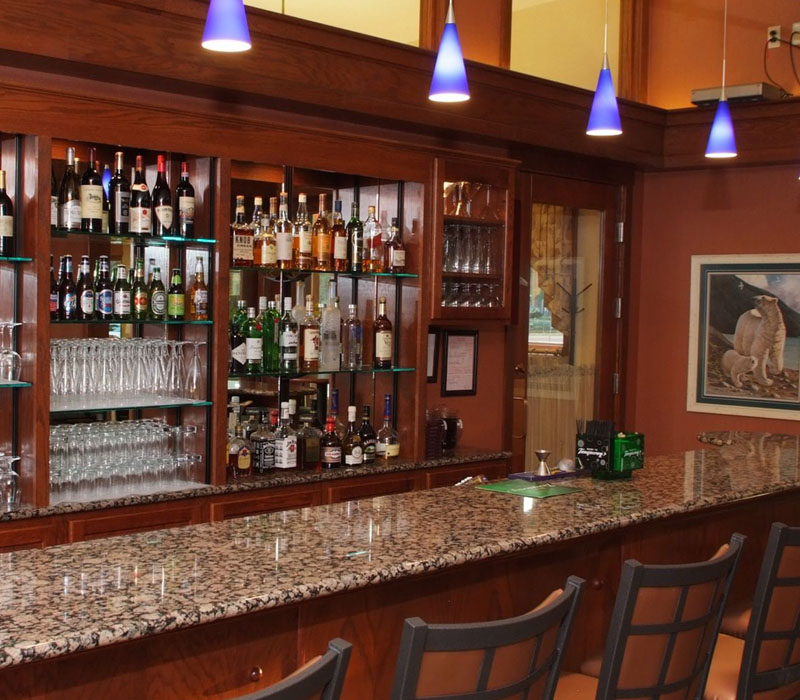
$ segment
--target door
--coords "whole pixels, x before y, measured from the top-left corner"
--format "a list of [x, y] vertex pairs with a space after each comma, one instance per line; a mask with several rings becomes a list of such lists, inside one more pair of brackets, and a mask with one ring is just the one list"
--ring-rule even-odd
[[519, 279], [517, 313], [512, 342], [512, 446], [514, 471], [533, 470], [539, 463], [533, 452], [543, 450], [549, 452], [548, 464], [553, 467], [564, 457], [574, 458], [576, 421], [595, 419], [614, 420], [618, 428], [623, 428], [620, 395], [624, 262], [617, 224], [625, 192], [621, 187], [524, 173], [520, 195]]

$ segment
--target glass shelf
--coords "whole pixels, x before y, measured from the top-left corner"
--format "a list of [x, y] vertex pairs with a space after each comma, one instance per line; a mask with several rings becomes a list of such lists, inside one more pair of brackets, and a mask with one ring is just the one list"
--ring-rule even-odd
[[51, 226], [51, 234], [55, 237], [65, 238], [72, 236], [79, 236], [92, 241], [108, 241], [115, 243], [131, 242], [136, 244], [152, 246], [182, 245], [188, 247], [203, 247], [212, 246], [216, 243], [216, 239], [194, 238], [186, 238], [175, 236], [168, 236], [160, 237], [139, 235], [139, 234], [116, 235], [88, 232], [90, 231], [71, 231]]
[[493, 219], [483, 219], [475, 217], [451, 215], [443, 215], [444, 222], [450, 224], [468, 224], [500, 228], [505, 226], [504, 221]]
[[14, 256], [0, 256], [0, 262], [16, 263], [31, 262], [32, 258], [28, 257]]
[[282, 272], [285, 277], [301, 277], [307, 275], [332, 275], [353, 278], [405, 278], [414, 279], [418, 278], [418, 274], [412, 273], [360, 272], [343, 272], [293, 269], [275, 270], [251, 266], [242, 267], [236, 266], [232, 266], [229, 270], [254, 270], [264, 275], [277, 279]]
[[33, 386], [30, 382], [18, 381], [4, 380], [0, 380], [0, 388], [20, 388]]
[[295, 378], [332, 375], [386, 373], [404, 373], [416, 371], [413, 367], [400, 367], [382, 368], [364, 367], [359, 369], [322, 370], [289, 372], [279, 371], [271, 371], [254, 374], [229, 374], [229, 382], [236, 380], [251, 378]]
[[52, 325], [91, 324], [92, 325], [102, 324], [131, 325], [213, 325], [213, 320], [123, 320], [111, 319], [107, 320], [97, 319], [86, 320], [75, 319], [71, 320], [51, 320]]
[[116, 410], [163, 409], [186, 407], [205, 407], [213, 405], [208, 401], [197, 401], [181, 397], [159, 396], [127, 397], [80, 397], [76, 396], [56, 397], [50, 396], [50, 414], [59, 414], [93, 412], [104, 412]]

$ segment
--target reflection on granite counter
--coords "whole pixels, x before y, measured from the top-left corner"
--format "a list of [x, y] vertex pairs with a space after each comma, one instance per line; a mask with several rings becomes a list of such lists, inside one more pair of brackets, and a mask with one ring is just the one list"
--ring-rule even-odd
[[448, 487], [213, 523], [0, 555], [0, 667], [42, 659], [409, 576], [643, 522], [800, 486], [797, 438], [776, 438], [765, 453], [751, 452], [749, 442], [737, 441], [729, 447], [650, 458], [632, 480], [611, 482], [577, 479], [578, 492], [543, 501], [466, 487]]
[[466, 464], [510, 458], [511, 452], [464, 447], [455, 449], [454, 454], [436, 459], [417, 461], [402, 459], [356, 467], [347, 467], [317, 472], [293, 470], [283, 472], [276, 470], [264, 476], [258, 476], [218, 486], [194, 484], [185, 488], [171, 488], [154, 493], [143, 494], [129, 493], [110, 499], [76, 502], [62, 502], [41, 508], [22, 505], [10, 510], [0, 510], [0, 522], [68, 513], [73, 513], [217, 495], [283, 486], [368, 476], [388, 473], [420, 470], [452, 465]]

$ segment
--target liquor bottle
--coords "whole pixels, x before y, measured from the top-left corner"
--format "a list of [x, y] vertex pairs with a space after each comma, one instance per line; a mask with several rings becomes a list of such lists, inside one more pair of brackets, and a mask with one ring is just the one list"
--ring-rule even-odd
[[116, 320], [131, 320], [131, 286], [127, 278], [127, 271], [124, 265], [119, 264], [116, 268], [116, 281], [114, 287], [113, 313]]
[[306, 297], [305, 292], [305, 280], [298, 280], [295, 284], [295, 302], [292, 308], [292, 315], [295, 321], [300, 325], [305, 316], [305, 301]]
[[65, 255], [63, 259], [64, 261], [64, 275], [61, 281], [59, 289], [59, 320], [74, 320], [77, 316], [77, 305], [76, 286], [73, 277], [73, 260], [71, 255]]
[[66, 151], [66, 167], [60, 185], [58, 203], [58, 228], [73, 231], [81, 230], [80, 183], [76, 171], [74, 148], [68, 147]]
[[130, 212], [131, 186], [123, 171], [124, 163], [124, 153], [118, 150], [115, 154], [115, 171], [109, 185], [109, 234], [124, 235], [129, 233], [130, 227]]
[[81, 320], [90, 320], [94, 318], [95, 306], [95, 293], [91, 273], [90, 257], [84, 254], [81, 258], [79, 277], [76, 291], [77, 299], [77, 317]]
[[363, 251], [364, 231], [363, 224], [359, 218], [359, 205], [355, 200], [352, 204], [352, 211], [351, 218], [347, 225], [347, 229], [349, 261], [349, 271], [359, 273], [363, 271]]
[[[274, 228], [275, 224], [275, 220], [271, 213], [269, 217], [262, 216], [261, 239], [260, 243], [256, 244], [256, 253], [258, 260], [256, 264], [265, 269], [274, 271], [278, 269], [277, 245]], [[270, 200], [270, 208], [274, 208], [277, 215], [277, 198], [273, 197]]]
[[297, 399], [289, 399], [288, 403], [289, 405], [289, 420], [291, 427], [295, 429], [296, 431], [299, 426], [297, 415]]
[[269, 197], [269, 213], [264, 212], [264, 220], [261, 222], [265, 229], [272, 231], [277, 220], [278, 216], [278, 197]]
[[362, 326], [361, 322], [357, 317], [357, 306], [351, 303], [348, 307], [348, 317], [344, 322], [342, 326], [342, 352], [341, 365], [342, 369], [356, 370], [361, 368], [362, 364]]
[[320, 325], [314, 314], [314, 306], [311, 295], [307, 295], [306, 300], [305, 315], [300, 325], [300, 337], [301, 345], [300, 349], [301, 369], [304, 371], [318, 371], [320, 363]]
[[153, 278], [148, 288], [148, 303], [151, 320], [165, 320], [167, 309], [167, 297], [163, 281], [161, 279], [161, 271], [159, 266], [153, 266]]
[[193, 238], [195, 227], [195, 193], [194, 188], [189, 180], [188, 163], [184, 161], [181, 164], [181, 172], [180, 181], [176, 188], [175, 195], [178, 216], [177, 219], [177, 225], [175, 233], [179, 236], [186, 238]]
[[136, 155], [136, 161], [134, 182], [131, 188], [131, 193], [129, 205], [130, 223], [129, 229], [131, 233], [148, 236], [151, 232], [152, 220], [152, 199], [144, 176], [143, 159], [142, 155]]
[[383, 426], [377, 433], [376, 453], [379, 458], [388, 459], [394, 458], [398, 456], [400, 451], [399, 436], [392, 426], [392, 398], [391, 394], [386, 394], [384, 400], [384, 405]]
[[375, 462], [376, 458], [376, 453], [377, 435], [370, 421], [370, 406], [364, 405], [362, 409], [362, 423], [359, 429], [359, 437], [360, 435], [363, 451], [363, 460], [365, 464]]
[[280, 269], [291, 269], [293, 264], [292, 252], [293, 240], [293, 225], [288, 216], [288, 196], [286, 192], [281, 192], [278, 218], [273, 226], [276, 242], [276, 248], [277, 262]]
[[179, 268], [173, 268], [172, 272], [171, 283], [168, 291], [167, 300], [167, 315], [170, 320], [183, 320], [185, 312], [185, 292], [182, 285], [181, 273]]
[[237, 267], [251, 267], [253, 264], [253, 233], [245, 221], [245, 199], [243, 195], [236, 195], [235, 218], [231, 225], [232, 249], [232, 266]]
[[229, 474], [233, 479], [237, 480], [245, 478], [251, 475], [252, 471], [252, 445], [244, 436], [242, 424], [236, 424], [235, 429], [234, 438], [230, 441], [228, 449], [228, 466]]
[[[238, 315], [239, 313], [238, 308], [231, 320], [230, 329], [230, 348], [231, 352], [230, 369], [230, 374], [241, 374], [245, 373], [247, 364], [247, 350], [246, 339], [243, 332], [243, 324]], [[246, 301], [239, 299], [239, 304], [246, 307]]]
[[297, 438], [295, 430], [289, 425], [289, 406], [288, 402], [281, 402], [281, 416], [280, 423], [275, 433], [275, 467], [278, 469], [292, 469], [297, 467]]
[[405, 250], [397, 218], [393, 216], [391, 223], [390, 235], [384, 246], [384, 271], [396, 274], [401, 273], [405, 271]]
[[293, 226], [292, 245], [293, 251], [293, 267], [296, 269], [311, 270], [313, 265], [312, 250], [312, 228], [309, 220], [307, 206], [307, 198], [305, 193], [300, 193], [298, 199], [298, 206], [295, 220]]
[[333, 389], [331, 393], [330, 410], [329, 415], [334, 417], [336, 433], [341, 440], [344, 436], [347, 429], [339, 417], [339, 389]]
[[320, 440], [321, 466], [322, 469], [332, 469], [342, 467], [342, 442], [336, 431], [335, 420], [334, 415], [328, 415], [326, 422], [326, 427], [325, 432]]
[[102, 180], [100, 175], [95, 168], [95, 159], [96, 151], [94, 147], [89, 147], [89, 157], [86, 168], [81, 178], [80, 193], [81, 230], [99, 233], [103, 232], [102, 219], [103, 203]]
[[259, 474], [264, 474], [275, 468], [275, 438], [274, 433], [270, 426], [270, 415], [264, 410], [261, 415], [261, 423], [257, 430], [252, 433], [250, 437], [253, 448], [253, 470]]
[[190, 291], [190, 320], [208, 320], [208, 290], [204, 280], [203, 262], [201, 257], [197, 255], [195, 266], [195, 278]]
[[257, 196], [254, 199], [254, 207], [252, 217], [249, 226], [253, 233], [253, 265], [257, 267], [262, 267], [261, 259], [262, 245], [264, 230], [262, 223], [263, 213], [262, 209], [263, 201], [261, 197]]
[[247, 310], [247, 318], [242, 329], [242, 333], [245, 337], [246, 351], [246, 364], [245, 371], [249, 374], [257, 374], [261, 372], [263, 357], [263, 342], [261, 332], [261, 328], [256, 319], [256, 309], [250, 306]]
[[155, 266], [155, 258], [149, 258], [148, 261], [146, 282], [148, 290], [153, 280], [153, 274]]
[[[101, 177], [102, 189], [101, 187], [103, 201], [102, 208], [102, 233], [107, 234], [109, 233], [109, 205], [107, 187], [111, 177], [110, 168], [108, 164], [104, 164], [103, 171]], [[95, 170], [99, 171], [100, 162], [95, 160]]]
[[286, 372], [296, 372], [298, 369], [298, 325], [293, 317], [291, 308], [292, 300], [288, 296], [284, 298], [284, 313], [281, 319], [279, 326], [280, 362], [280, 370]]
[[382, 240], [383, 232], [381, 227], [375, 216], [375, 206], [371, 205], [368, 208], [368, 215], [363, 224], [363, 267], [364, 271], [374, 272], [379, 273], [383, 271], [383, 244]]
[[329, 280], [329, 303], [323, 312], [320, 330], [321, 340], [320, 369], [325, 370], [338, 370], [340, 366], [341, 340], [341, 314], [338, 304], [338, 299], [335, 295], [335, 280]]
[[301, 470], [312, 471], [316, 472], [320, 470], [321, 464], [321, 442], [322, 432], [317, 428], [312, 425], [313, 416], [309, 412], [304, 412], [300, 417], [300, 427], [297, 433], [298, 455], [298, 462]]
[[148, 307], [148, 289], [145, 281], [144, 266], [144, 260], [138, 257], [135, 261], [134, 283], [131, 290], [133, 313], [133, 320], [143, 321], [148, 319], [149, 314]]
[[58, 320], [59, 298], [59, 286], [54, 276], [53, 257], [51, 253], [50, 258], [50, 292], [49, 296], [50, 318], [52, 320]]
[[312, 230], [312, 252], [314, 264], [314, 269], [320, 271], [331, 271], [333, 268], [331, 228], [327, 212], [325, 207], [326, 199], [326, 194], [319, 194], [319, 209], [317, 217]]
[[58, 206], [59, 194], [59, 188], [56, 179], [53, 165], [51, 163], [51, 208], [50, 221], [51, 227], [58, 227], [58, 214], [59, 210]]
[[356, 406], [348, 406], [348, 424], [346, 433], [343, 442], [343, 449], [344, 461], [347, 466], [355, 466], [363, 464], [364, 458], [363, 447], [358, 427], [356, 425]]
[[13, 216], [13, 207], [12, 202], [6, 191], [6, 171], [0, 169], [0, 256], [11, 257], [15, 255], [14, 221]]
[[374, 360], [373, 364], [375, 368], [392, 368], [393, 337], [391, 323], [386, 315], [386, 297], [380, 297], [378, 315], [374, 323], [373, 336]]
[[334, 207], [333, 222], [331, 228], [331, 232], [333, 251], [333, 269], [338, 272], [346, 272], [348, 269], [348, 234], [343, 220], [342, 211], [342, 204], [341, 200], [336, 200]]
[[267, 313], [262, 325], [262, 331], [265, 345], [264, 366], [264, 371], [274, 371], [279, 369], [280, 363], [280, 345], [279, 341], [280, 337], [279, 328], [281, 316], [278, 305], [275, 301], [271, 300], [268, 303]]
[[110, 276], [110, 264], [108, 256], [100, 256], [99, 261], [99, 269], [98, 278], [95, 288], [95, 309], [97, 318], [103, 320], [109, 320], [113, 318], [114, 302], [114, 291], [112, 287]]
[[169, 236], [172, 234], [174, 216], [171, 197], [170, 189], [166, 179], [166, 170], [165, 157], [160, 154], [157, 157], [157, 176], [152, 195], [152, 202], [153, 214], [152, 219], [153, 235], [158, 237]]
[[247, 302], [243, 299], [237, 299], [237, 308], [231, 319], [231, 326], [242, 330], [247, 318]]

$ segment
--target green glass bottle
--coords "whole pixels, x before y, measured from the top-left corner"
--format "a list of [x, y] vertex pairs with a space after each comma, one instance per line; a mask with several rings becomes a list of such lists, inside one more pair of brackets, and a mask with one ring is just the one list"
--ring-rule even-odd
[[144, 276], [144, 260], [138, 257], [135, 262], [135, 269], [134, 280], [132, 288], [133, 320], [148, 320], [148, 291]]
[[153, 278], [148, 291], [148, 304], [151, 319], [163, 321], [166, 317], [167, 305], [166, 291], [162, 281], [160, 267], [156, 266], [153, 269]]
[[168, 292], [167, 299], [167, 315], [170, 320], [183, 320], [185, 311], [185, 291], [182, 285], [182, 280], [179, 268], [173, 268], [171, 282]]
[[127, 278], [127, 272], [125, 266], [120, 264], [116, 268], [116, 281], [114, 285], [113, 311], [115, 320], [130, 320], [131, 316], [131, 288]]
[[264, 319], [262, 322], [262, 335], [265, 345], [264, 356], [265, 370], [270, 371], [276, 371], [279, 367], [280, 356], [279, 339], [279, 328], [281, 317], [276, 301], [269, 301]]
[[352, 204], [352, 211], [351, 218], [347, 225], [347, 230], [349, 253], [349, 272], [362, 272], [363, 268], [363, 241], [364, 233], [363, 224], [359, 218], [359, 205], [355, 200]]
[[247, 310], [247, 317], [241, 328], [242, 333], [245, 337], [246, 353], [246, 360], [245, 371], [249, 374], [260, 374], [263, 361], [263, 344], [261, 330], [256, 317], [256, 309], [250, 306]]

